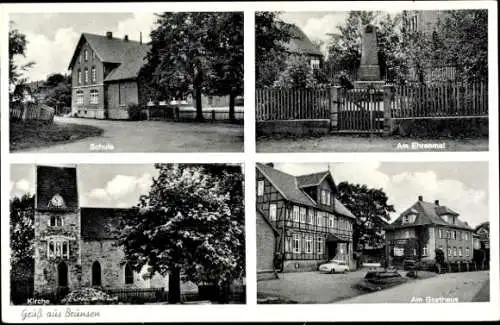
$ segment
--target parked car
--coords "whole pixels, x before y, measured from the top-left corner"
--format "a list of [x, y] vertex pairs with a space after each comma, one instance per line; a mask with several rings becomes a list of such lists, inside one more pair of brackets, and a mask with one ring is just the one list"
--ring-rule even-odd
[[319, 270], [320, 272], [329, 273], [345, 273], [349, 272], [349, 268], [348, 264], [344, 261], [340, 260], [333, 260], [333, 259], [328, 262], [319, 266]]

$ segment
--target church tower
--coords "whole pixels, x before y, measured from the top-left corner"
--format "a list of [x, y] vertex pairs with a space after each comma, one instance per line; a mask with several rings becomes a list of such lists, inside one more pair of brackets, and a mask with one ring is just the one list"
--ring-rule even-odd
[[81, 277], [81, 220], [77, 184], [77, 172], [76, 167], [60, 167], [36, 166], [36, 175], [35, 218], [35, 268], [34, 287], [35, 295], [43, 295], [56, 293], [60, 295], [80, 287]]

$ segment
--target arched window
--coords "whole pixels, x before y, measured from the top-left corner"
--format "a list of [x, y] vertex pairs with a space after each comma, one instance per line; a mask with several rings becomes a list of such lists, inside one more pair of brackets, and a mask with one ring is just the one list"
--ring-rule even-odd
[[130, 265], [128, 264], [129, 263], [125, 264], [125, 284], [133, 284], [134, 280], [133, 275], [133, 271]]
[[100, 263], [97, 261], [95, 261], [92, 265], [92, 286], [101, 286], [101, 270]]
[[61, 287], [67, 287], [68, 285], [68, 269], [66, 263], [62, 262], [60, 263], [59, 263], [57, 268], [58, 274], [58, 286]]

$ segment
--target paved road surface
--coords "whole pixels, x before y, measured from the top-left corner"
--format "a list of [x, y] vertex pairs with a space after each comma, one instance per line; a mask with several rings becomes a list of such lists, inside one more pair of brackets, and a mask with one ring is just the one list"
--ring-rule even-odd
[[[479, 271], [475, 272], [451, 273], [436, 276], [431, 278], [409, 282], [392, 288], [373, 293], [366, 294], [338, 302], [340, 303], [404, 303], [417, 302], [425, 302], [426, 297], [455, 299], [458, 298], [458, 302], [469, 302], [478, 301], [477, 295], [483, 287], [489, 280], [489, 271]], [[480, 299], [484, 301], [484, 294], [482, 294]]]
[[[117, 121], [74, 118], [59, 118], [54, 119], [58, 123], [76, 123], [94, 126], [105, 130], [101, 136], [82, 139], [74, 142], [36, 149], [28, 149], [23, 152], [50, 153], [61, 153], [66, 152], [70, 153], [85, 152], [243, 152], [243, 125], [237, 125], [218, 123], [209, 123], [150, 121]], [[90, 146], [98, 146], [97, 150], [92, 150]], [[111, 146], [115, 149], [110, 150]]]

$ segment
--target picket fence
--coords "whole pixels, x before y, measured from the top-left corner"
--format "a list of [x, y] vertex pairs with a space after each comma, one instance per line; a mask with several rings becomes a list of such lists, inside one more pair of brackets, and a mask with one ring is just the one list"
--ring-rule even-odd
[[416, 85], [395, 87], [393, 97], [391, 101], [391, 117], [399, 119], [410, 118], [431, 118], [429, 119], [448, 118], [483, 117], [488, 115], [488, 86], [486, 82], [461, 83], [455, 82], [444, 82], [426, 85]]
[[16, 121], [27, 120], [36, 120], [43, 121], [48, 123], [52, 123], [55, 115], [55, 111], [53, 108], [46, 105], [40, 105], [33, 103], [25, 103], [18, 102], [14, 103], [11, 103], [9, 111], [10, 113], [10, 120]]

